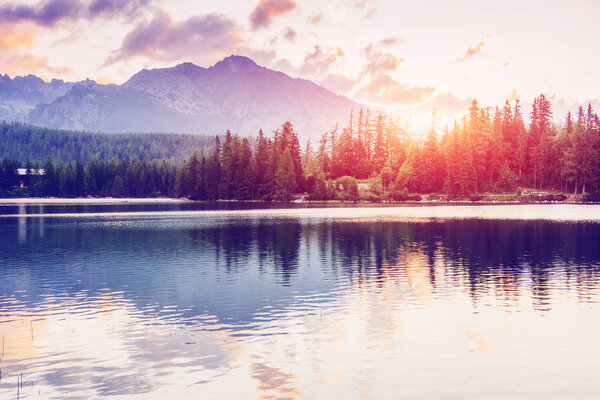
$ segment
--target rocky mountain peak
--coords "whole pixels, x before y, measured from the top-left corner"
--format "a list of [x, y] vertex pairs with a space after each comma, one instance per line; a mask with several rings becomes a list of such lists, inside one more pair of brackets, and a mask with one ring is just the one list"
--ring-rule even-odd
[[217, 71], [227, 73], [231, 73], [244, 72], [260, 70], [263, 68], [258, 65], [251, 59], [245, 56], [231, 55], [218, 62], [213, 66], [208, 69], [212, 71]]
[[283, 73], [260, 66], [248, 57], [233, 55], [223, 59], [207, 69], [188, 62], [168, 68], [144, 69], [135, 74], [123, 85], [102, 85], [90, 80], [66, 84], [58, 80], [47, 83], [34, 76], [20, 79], [31, 83], [26, 85], [1, 84], [17, 88], [0, 90], [0, 119], [25, 121], [36, 125], [56, 128], [111, 132], [125, 132], [222, 133], [227, 130], [244, 135], [255, 135], [259, 129], [270, 133], [286, 121], [291, 121], [302, 139], [318, 138], [321, 134], [347, 118], [351, 110], [357, 111], [362, 106], [345, 97], [339, 96], [308, 80], [295, 79]]

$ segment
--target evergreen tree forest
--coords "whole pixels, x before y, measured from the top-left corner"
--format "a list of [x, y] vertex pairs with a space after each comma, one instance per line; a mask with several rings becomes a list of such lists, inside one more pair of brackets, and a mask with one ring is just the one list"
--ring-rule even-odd
[[[4, 159], [0, 164], [0, 197], [61, 197], [70, 198], [87, 196], [108, 197], [174, 197], [177, 172], [177, 166], [169, 160], [139, 161], [90, 160], [85, 166], [80, 161], [68, 163], [52, 162], [49, 158], [42, 164], [30, 162], [22, 163], [14, 160]], [[14, 172], [19, 168], [24, 168], [28, 172], [24, 175], [20, 175]], [[42, 169], [44, 174], [36, 173]]]
[[[6, 157], [0, 167], [0, 196], [57, 196], [66, 197], [89, 196], [140, 197], [159, 196], [184, 197], [194, 200], [270, 200], [289, 201], [301, 195], [308, 200], [390, 201], [419, 200], [425, 193], [430, 198], [477, 199], [488, 193], [552, 192], [561, 194], [545, 200], [563, 200], [567, 193], [586, 195], [583, 200], [598, 201], [600, 185], [600, 119], [590, 105], [586, 108], [580, 107], [576, 115], [567, 114], [562, 123], [556, 123], [547, 97], [541, 95], [534, 100], [531, 112], [525, 114], [518, 101], [505, 103], [502, 107], [484, 108], [474, 101], [463, 119], [442, 131], [436, 130], [435, 110], [430, 131], [420, 136], [388, 117], [365, 110], [351, 114], [345, 127], [337, 126], [322, 135], [317, 144], [309, 141], [302, 147], [292, 124], [287, 121], [268, 138], [261, 130], [256, 138], [243, 138], [230, 132], [213, 138], [182, 161], [167, 159], [135, 159], [132, 152], [129, 157], [105, 159], [92, 156], [85, 162], [76, 158], [69, 161], [18, 162]], [[44, 169], [44, 175], [32, 173], [22, 176], [13, 173], [17, 168]]]
[[188, 157], [196, 150], [210, 147], [213, 142], [213, 136], [185, 134], [151, 133], [95, 133], [54, 129], [34, 126], [16, 122], [0, 122], [0, 157], [24, 161], [28, 160], [42, 162], [49, 158], [54, 161], [78, 161], [86, 164], [90, 159], [107, 160], [111, 159], [133, 161], [138, 160], [147, 161], [169, 159], [179, 162]]
[[374, 177], [379, 179], [383, 192], [392, 192], [405, 189], [417, 193], [442, 193], [455, 197], [490, 192], [513, 192], [519, 187], [541, 190], [557, 190], [570, 191], [575, 194], [598, 190], [600, 186], [600, 120], [590, 105], [585, 109], [580, 107], [576, 116], [568, 114], [562, 126], [554, 122], [550, 101], [542, 94], [534, 100], [527, 127], [518, 99], [513, 105], [507, 101], [503, 107], [483, 108], [474, 101], [464, 118], [442, 132], [437, 132], [433, 124], [426, 136], [416, 138], [405, 129], [379, 115], [375, 117], [361, 111], [356, 119], [352, 114], [349, 123], [341, 131], [337, 128], [322, 135], [318, 148], [314, 155], [316, 168], [324, 173], [326, 178], [335, 179], [341, 176], [350, 176], [360, 179]]

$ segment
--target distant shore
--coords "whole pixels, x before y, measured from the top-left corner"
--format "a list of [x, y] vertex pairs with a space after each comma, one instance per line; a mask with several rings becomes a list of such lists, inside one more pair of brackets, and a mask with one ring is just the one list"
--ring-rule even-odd
[[50, 205], [54, 204], [58, 205], [101, 204], [122, 204], [133, 203], [137, 204], [148, 203], [177, 203], [188, 202], [189, 200], [170, 198], [116, 198], [109, 197], [105, 198], [0, 198], [0, 205]]
[[239, 203], [286, 204], [284, 203], [295, 204], [316, 205], [321, 204], [330, 206], [337, 204], [346, 206], [351, 205], [363, 206], [424, 205], [505, 205], [532, 204], [591, 204], [571, 199], [564, 201], [529, 201], [525, 202], [516, 200], [498, 199], [473, 200], [463, 199], [450, 200], [444, 199], [434, 199], [436, 200], [423, 199], [419, 201], [410, 200], [404, 201], [357, 201], [331, 200], [323, 201], [309, 200], [285, 202], [253, 200], [243, 201], [231, 200], [199, 201], [182, 198], [169, 198], [165, 197], [155, 198], [115, 198], [111, 197], [103, 198], [93, 198], [88, 197], [84, 198], [0, 198], [0, 206], [33, 205], [107, 205], [130, 204], [167, 204], [190, 203]]

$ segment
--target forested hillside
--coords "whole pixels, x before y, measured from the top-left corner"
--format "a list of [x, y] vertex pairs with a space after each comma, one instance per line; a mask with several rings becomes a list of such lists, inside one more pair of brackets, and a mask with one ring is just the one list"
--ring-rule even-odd
[[435, 193], [454, 198], [476, 195], [486, 192], [515, 192], [519, 187], [537, 190], [558, 190], [580, 193], [598, 191], [600, 184], [600, 120], [591, 106], [580, 108], [575, 118], [568, 114], [563, 125], [554, 123], [550, 101], [543, 94], [534, 100], [527, 127], [519, 102], [511, 104], [507, 101], [503, 108], [481, 108], [475, 100], [462, 121], [442, 132], [436, 131], [434, 123], [426, 137], [420, 137], [380, 114], [375, 116], [361, 110], [358, 116], [351, 114], [347, 127], [337, 128], [323, 134], [315, 149], [309, 140], [302, 152], [295, 133], [288, 122], [270, 139], [259, 133], [253, 155], [248, 142], [229, 135], [224, 143], [217, 142], [212, 153], [201, 155], [196, 154], [182, 165], [183, 185], [180, 194], [197, 199], [258, 199], [289, 198], [291, 192], [307, 192], [312, 199], [359, 199], [356, 179], [362, 179], [369, 189], [361, 197], [371, 200], [405, 200], [409, 193]]
[[[562, 125], [554, 122], [549, 100], [542, 94], [534, 100], [527, 125], [518, 101], [512, 104], [507, 101], [503, 108], [482, 108], [474, 100], [464, 119], [441, 132], [437, 131], [434, 123], [426, 136], [415, 135], [389, 118], [361, 111], [356, 115], [351, 114], [347, 126], [323, 133], [319, 143], [302, 146], [292, 124], [287, 121], [268, 138], [261, 130], [254, 142], [230, 133], [212, 138], [180, 135], [106, 135], [56, 131], [17, 124], [1, 124], [0, 152], [6, 157], [0, 170], [0, 189], [6, 195], [65, 196], [174, 196], [200, 200], [291, 200], [294, 194], [305, 193], [312, 200], [368, 200], [372, 201], [417, 199], [419, 194], [445, 195], [448, 199], [472, 197], [488, 192], [509, 193], [546, 190], [579, 194], [599, 191], [600, 185], [600, 119], [591, 106], [579, 109], [575, 118], [569, 112]], [[45, 175], [16, 176], [15, 171], [20, 167], [45, 169]], [[43, 157], [49, 157], [46, 161], [33, 163]]]
[[54, 161], [79, 161], [86, 164], [90, 159], [105, 160], [147, 160], [172, 159], [176, 161], [180, 161], [188, 157], [196, 150], [200, 150], [213, 145], [214, 136], [209, 136], [182, 134], [140, 133], [118, 134], [79, 132], [37, 127], [21, 123], [0, 122], [0, 157], [17, 160], [24, 162], [28, 160], [33, 161], [44, 162], [48, 157]]

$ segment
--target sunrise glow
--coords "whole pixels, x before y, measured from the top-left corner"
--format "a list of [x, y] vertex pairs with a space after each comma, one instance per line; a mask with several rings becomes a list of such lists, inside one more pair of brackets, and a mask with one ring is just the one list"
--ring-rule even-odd
[[[323, 3], [311, 0], [222, 1], [208, 4], [178, 0], [116, 0], [112, 1], [12, 0], [0, 5], [0, 71], [11, 76], [36, 74], [46, 79], [80, 80], [90, 78], [102, 83], [122, 83], [142, 68], [165, 67], [188, 61], [208, 67], [230, 54], [246, 55], [264, 66], [317, 82], [336, 93], [348, 96], [364, 105], [406, 118], [412, 114], [416, 124], [423, 127], [433, 108], [437, 108], [448, 121], [461, 116], [475, 97], [484, 105], [496, 106], [515, 94], [527, 105], [541, 92], [553, 99], [562, 118], [567, 110], [575, 111], [579, 104], [597, 103], [600, 81], [594, 78], [600, 68], [600, 57], [587, 50], [586, 39], [595, 35], [594, 15], [598, 14], [600, 5], [596, 1], [552, 2], [537, 0], [524, 3], [516, 0], [500, 3], [465, 1], [454, 3], [438, 0], [400, 2], [368, 0], [347, 0]], [[579, 62], [585, 53], [585, 63]]]
[[597, 45], [599, 0], [331, 0], [0, 0], [0, 398], [5, 399], [342, 399], [435, 399], [530, 400], [597, 399], [600, 395], [598, 329], [600, 321], [600, 60]]

